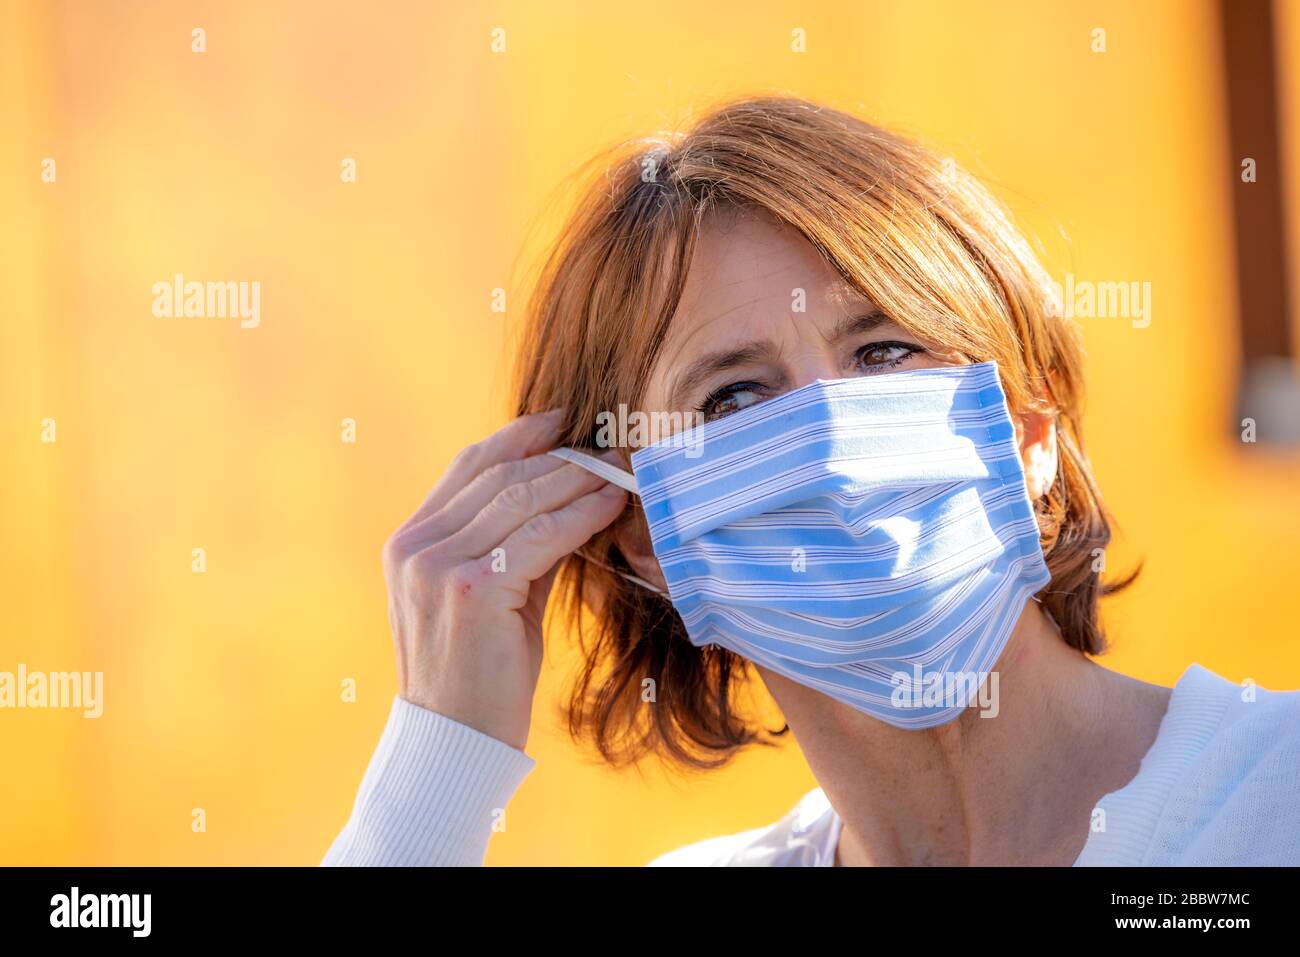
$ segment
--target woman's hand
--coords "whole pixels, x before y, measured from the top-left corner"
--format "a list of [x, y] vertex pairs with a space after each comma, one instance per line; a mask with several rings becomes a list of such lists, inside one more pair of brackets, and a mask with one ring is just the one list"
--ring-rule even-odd
[[518, 418], [493, 435], [461, 451], [418, 510], [386, 542], [383, 555], [391, 625], [396, 646], [400, 696], [411, 702], [444, 715], [522, 750], [527, 741], [532, 702], [542, 658], [541, 619], [559, 561], [616, 518], [626, 503], [626, 492], [580, 468], [541, 453], [555, 446], [561, 419], [557, 411]]

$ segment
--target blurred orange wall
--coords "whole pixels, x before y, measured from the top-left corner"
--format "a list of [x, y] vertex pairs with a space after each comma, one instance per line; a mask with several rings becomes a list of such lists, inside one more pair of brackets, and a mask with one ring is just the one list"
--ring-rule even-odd
[[[1092, 395], [1086, 433], [1102, 485], [1122, 527], [1109, 567], [1146, 560], [1141, 584], [1108, 606], [1113, 668], [1172, 685], [1189, 661], [1272, 687], [1300, 687], [1300, 460], [1239, 443], [1230, 421], [1236, 356], [1229, 181], [1215, 5], [1207, 2], [919, 2], [614, 4], [87, 3], [0, 1], [0, 305], [0, 607], [0, 669], [103, 670], [106, 712], [98, 721], [59, 711], [0, 711], [0, 864], [316, 864], [343, 822], [396, 690], [379, 549], [461, 447], [504, 423], [509, 335], [527, 294], [523, 283], [555, 223], [557, 186], [580, 162], [613, 140], [673, 127], [720, 97], [747, 91], [808, 95], [930, 140], [989, 181], [1039, 240], [1055, 277], [1152, 283], [1152, 324], [1084, 320]], [[573, 671], [567, 642], [553, 635], [528, 752], [538, 760], [491, 849], [488, 863], [637, 864], [684, 842], [771, 822], [814, 784], [793, 743], [686, 781], [607, 771], [563, 735], [554, 708]], [[261, 323], [152, 318], [153, 283], [185, 278], [261, 282]], [[1300, 115], [1300, 11], [1282, 3], [1289, 117]], [[494, 288], [507, 289], [507, 316], [490, 311]], [[357, 442], [341, 442], [342, 419], [356, 420]], [[489, 51], [495, 27], [506, 29], [506, 52]], [[807, 53], [790, 51], [794, 29], [806, 30]], [[40, 442], [44, 419], [56, 420], [57, 442]], [[207, 572], [192, 572], [192, 549], [205, 549]], [[193, 28], [206, 30], [206, 53], [192, 52]], [[41, 182], [43, 159], [56, 160], [57, 180]], [[1092, 52], [1094, 28], [1106, 30], [1106, 52]], [[206, 811], [206, 832], [191, 829], [193, 808]], [[344, 680], [356, 681], [356, 703], [341, 700]], [[357, 182], [339, 176], [350, 157]]]

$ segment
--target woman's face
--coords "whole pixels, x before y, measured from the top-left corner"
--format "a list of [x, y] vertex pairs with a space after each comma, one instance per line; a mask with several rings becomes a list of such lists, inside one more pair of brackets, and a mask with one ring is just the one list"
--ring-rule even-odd
[[[884, 374], [910, 369], [967, 363], [966, 359], [917, 338], [883, 315], [839, 276], [798, 232], [761, 213], [748, 211], [724, 218], [710, 217], [703, 226], [678, 308], [640, 405], [645, 412], [684, 413], [682, 421], [696, 421], [694, 412], [712, 420], [817, 380]], [[1046, 492], [1056, 474], [1055, 428], [1052, 416], [1029, 413], [1016, 417], [1029, 494], [1035, 500]], [[648, 531], [642, 521], [618, 529], [619, 547], [640, 576], [666, 588], [648, 540]]]
[[642, 402], [645, 412], [685, 412], [684, 421], [695, 421], [694, 412], [711, 420], [820, 379], [837, 379], [966, 362], [962, 357], [943, 353], [883, 316], [872, 303], [853, 290], [797, 231], [762, 214], [748, 211], [722, 219], [714, 215], [704, 223], [682, 297]]

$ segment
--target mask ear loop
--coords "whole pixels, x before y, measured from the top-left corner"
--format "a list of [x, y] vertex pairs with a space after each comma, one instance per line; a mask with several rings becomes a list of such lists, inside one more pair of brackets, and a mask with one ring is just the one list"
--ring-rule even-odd
[[[586, 452], [571, 448], [561, 447], [549, 451], [548, 454], [576, 465], [622, 488], [632, 494], [639, 494], [636, 479], [634, 475]], [[666, 592], [646, 580], [619, 570], [585, 553], [581, 548], [574, 553], [585, 560], [661, 596], [668, 597]]]
[[548, 454], [576, 465], [616, 485], [633, 494], [639, 494], [637, 482], [634, 475], [586, 452], [571, 448], [561, 447], [549, 451]]
[[612, 573], [620, 576], [644, 588], [661, 596], [667, 597], [667, 593], [651, 583], [637, 576], [623, 572], [587, 554], [580, 548], [573, 553], [593, 564], [603, 568]]

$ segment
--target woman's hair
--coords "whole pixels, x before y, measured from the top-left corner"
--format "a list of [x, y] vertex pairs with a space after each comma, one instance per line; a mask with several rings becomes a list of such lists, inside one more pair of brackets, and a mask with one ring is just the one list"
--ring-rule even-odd
[[[758, 209], [797, 230], [847, 282], [898, 324], [926, 342], [961, 353], [973, 362], [996, 360], [1012, 414], [1033, 408], [1055, 410], [1058, 448], [1056, 481], [1036, 506], [1042, 546], [1052, 578], [1040, 596], [1069, 646], [1094, 655], [1104, 649], [1097, 599], [1133, 580], [1102, 586], [1099, 560], [1110, 539], [1109, 521], [1084, 452], [1080, 421], [1083, 393], [1081, 344], [1076, 329], [1058, 315], [1049, 278], [996, 199], [950, 159], [850, 115], [799, 99], [768, 97], [726, 102], [683, 132], [627, 143], [596, 159], [600, 167], [540, 272], [518, 355], [516, 402], [519, 415], [560, 407], [566, 411], [563, 444], [595, 448], [598, 413], [638, 406], [678, 303], [704, 216]], [[612, 528], [594, 537], [580, 556], [566, 558], [558, 577], [559, 613], [575, 629], [585, 660], [569, 701], [568, 724], [574, 739], [589, 735], [605, 760], [619, 766], [653, 752], [682, 767], [718, 767], [749, 743], [772, 743], [736, 713], [736, 693], [750, 675], [744, 659], [719, 647], [696, 648], [669, 602], [612, 572], [632, 570], [617, 548]], [[635, 497], [620, 522], [644, 522]]]

